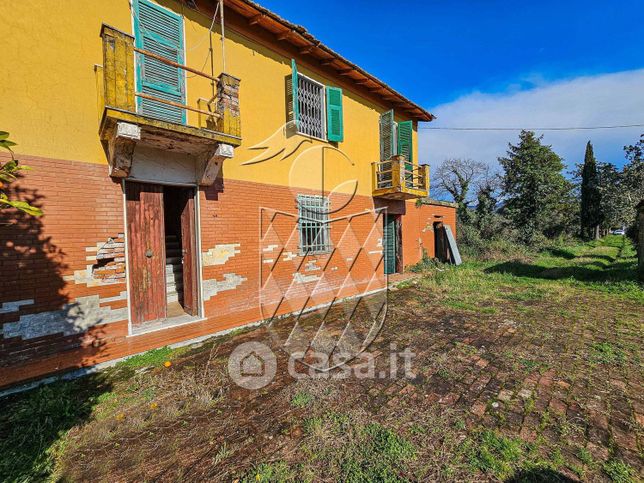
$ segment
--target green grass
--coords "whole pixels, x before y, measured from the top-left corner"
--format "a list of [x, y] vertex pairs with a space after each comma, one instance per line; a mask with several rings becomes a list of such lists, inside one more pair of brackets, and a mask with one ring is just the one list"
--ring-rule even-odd
[[103, 399], [108, 399], [109, 388], [100, 377], [86, 378], [82, 385], [77, 381], [61, 382], [53, 383], [2, 401], [3, 408], [0, 412], [0, 475], [0, 481], [37, 481], [45, 479], [54, 472], [56, 461], [65, 448], [68, 431], [89, 418], [95, 406]]
[[160, 367], [167, 361], [169, 361], [181, 353], [187, 350], [183, 348], [175, 349], [166, 346], [161, 348], [155, 349], [130, 357], [119, 362], [116, 366], [118, 368], [136, 369], [146, 367]]
[[632, 467], [625, 463], [621, 461], [617, 460], [611, 460], [603, 465], [603, 469], [604, 471], [612, 481], [619, 483], [628, 483], [635, 482], [635, 471]]
[[285, 462], [279, 461], [281, 462], [267, 463], [263, 463], [258, 465], [250, 471], [240, 480], [244, 483], [252, 483], [263, 482], [278, 483], [282, 482], [295, 481], [295, 474]]
[[489, 473], [499, 479], [505, 479], [514, 474], [519, 465], [520, 461], [524, 455], [524, 443], [519, 439], [504, 437], [491, 430], [483, 430], [475, 444], [472, 448], [470, 455], [470, 464], [475, 468], [485, 473]]
[[613, 297], [631, 300], [644, 304], [644, 291], [636, 276], [636, 252], [627, 237], [609, 236], [601, 240], [585, 243], [579, 243], [565, 247], [550, 248], [533, 255], [531, 259], [510, 260], [505, 262], [469, 260], [460, 266], [443, 265], [440, 270], [429, 270], [430, 276], [423, 277], [418, 283], [422, 286], [442, 295], [440, 303], [451, 308], [482, 313], [495, 313], [496, 305], [509, 301], [516, 302], [518, 306], [537, 302], [563, 294], [571, 290], [586, 290], [605, 293]]
[[401, 437], [390, 429], [376, 423], [372, 423], [360, 429], [358, 441], [344, 448], [344, 454], [341, 459], [341, 481], [355, 482], [376, 481], [387, 482], [406, 481], [400, 474], [404, 468], [404, 463], [415, 456], [415, 448], [409, 441]]
[[591, 344], [591, 360], [596, 363], [611, 365], [620, 365], [624, 363], [625, 359], [625, 353], [619, 348], [607, 342], [599, 342]]
[[291, 406], [298, 408], [302, 408], [306, 406], [313, 400], [313, 396], [309, 393], [304, 391], [299, 391], [301, 392], [296, 393], [291, 400]]

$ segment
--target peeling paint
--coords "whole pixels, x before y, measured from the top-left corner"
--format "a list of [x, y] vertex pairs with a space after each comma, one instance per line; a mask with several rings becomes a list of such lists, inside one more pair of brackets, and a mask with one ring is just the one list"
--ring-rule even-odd
[[71, 335], [85, 332], [93, 326], [120, 321], [128, 318], [128, 307], [112, 309], [108, 306], [100, 306], [101, 302], [120, 300], [124, 299], [126, 292], [122, 292], [119, 296], [101, 300], [98, 295], [80, 297], [74, 302], [64, 305], [62, 309], [21, 316], [17, 322], [5, 323], [2, 327], [2, 333], [5, 338], [18, 337], [25, 339], [31, 339], [56, 334]]
[[248, 279], [235, 273], [229, 273], [224, 275], [224, 280], [220, 281], [213, 279], [203, 281], [203, 286], [204, 300], [208, 300], [221, 291], [232, 290], [236, 288]]
[[283, 253], [285, 262], [286, 261], [290, 261], [298, 257], [299, 256], [295, 253], [288, 251]]
[[274, 249], [278, 247], [278, 245], [276, 244], [271, 244], [261, 250], [264, 252], [270, 252], [274, 250]]
[[238, 242], [233, 244], [219, 244], [205, 252], [202, 253], [203, 266], [224, 265], [228, 260], [241, 252], [237, 248], [241, 246]]
[[271, 264], [274, 263], [274, 259], [265, 259], [264, 258], [263, 263], [267, 264]]

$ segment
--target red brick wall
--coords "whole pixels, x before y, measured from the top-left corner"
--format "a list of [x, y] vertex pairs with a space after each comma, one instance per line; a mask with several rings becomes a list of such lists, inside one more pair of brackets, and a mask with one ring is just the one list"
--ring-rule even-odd
[[[101, 325], [96, 326], [91, 336], [80, 330], [40, 335], [36, 332], [29, 337], [11, 336], [12, 332], [21, 330], [15, 327], [7, 334], [6, 328], [17, 322], [21, 316], [57, 311], [67, 306], [70, 314], [76, 313], [74, 306], [79, 298], [95, 295], [104, 300], [117, 297], [125, 290], [125, 282], [94, 286], [73, 282], [74, 274], [98, 262], [86, 258], [95, 256], [97, 251], [87, 251], [87, 247], [94, 247], [123, 232], [123, 216], [120, 186], [107, 176], [107, 167], [102, 165], [20, 156], [21, 162], [33, 168], [11, 186], [10, 195], [25, 199], [42, 208], [45, 214], [37, 218], [12, 210], [0, 210], [0, 304], [4, 309], [0, 315], [3, 332], [0, 336], [0, 366], [17, 365], [36, 358], [46, 357], [59, 352], [100, 343]], [[125, 299], [99, 303], [114, 309], [127, 306]]]
[[[100, 269], [92, 270], [97, 254], [119, 254], [124, 229], [122, 188], [108, 177], [107, 166], [22, 156], [23, 162], [33, 167], [15, 186], [23, 198], [32, 199], [46, 212], [42, 218], [35, 218], [4, 210], [0, 233], [0, 387], [65, 369], [88, 366], [165, 345], [206, 335], [259, 320], [272, 314], [281, 291], [288, 292], [289, 302], [280, 306], [278, 314], [326, 303], [332, 299], [383, 288], [382, 244], [382, 220], [373, 218], [373, 198], [337, 196], [331, 198], [332, 221], [330, 234], [334, 250], [328, 254], [299, 256], [297, 230], [293, 235], [297, 214], [296, 191], [287, 188], [225, 179], [199, 191], [201, 254], [206, 254], [202, 282], [210, 296], [204, 302], [206, 320], [134, 336], [128, 335], [126, 284], [122, 279], [104, 279]], [[410, 201], [403, 216], [403, 260], [406, 267], [420, 260], [423, 247], [433, 256], [433, 235], [425, 227], [439, 216], [455, 230], [453, 208], [429, 205], [418, 207]], [[47, 312], [52, 318], [28, 326], [37, 329], [30, 332], [17, 321]], [[271, 210], [282, 211], [274, 219], [275, 234], [267, 235], [267, 224], [275, 213]], [[96, 308], [101, 312], [88, 325], [82, 325]], [[295, 277], [301, 277], [302, 283], [292, 283]], [[221, 289], [212, 295], [212, 286]], [[267, 284], [271, 274], [275, 282]], [[262, 285], [271, 289], [259, 290]]]
[[[206, 315], [216, 320], [225, 321], [245, 311], [253, 321], [268, 315], [261, 312], [260, 293], [265, 298], [277, 296], [279, 291], [260, 290], [260, 286], [265, 284], [270, 273], [274, 276], [284, 293], [288, 287], [290, 297], [306, 298], [317, 284], [318, 289], [307, 306], [329, 302], [337, 293], [330, 290], [325, 296], [322, 289], [342, 285], [350, 268], [352, 282], [362, 289], [368, 285], [377, 266], [378, 274], [383, 274], [381, 258], [382, 219], [374, 220], [372, 198], [357, 196], [351, 199], [343, 195], [333, 195], [330, 200], [331, 220], [330, 235], [334, 251], [329, 254], [299, 256], [297, 224], [297, 194], [315, 194], [283, 187], [228, 180], [200, 191], [202, 252], [223, 244], [236, 244], [239, 252], [222, 264], [203, 266], [203, 279], [207, 285], [209, 280], [223, 281], [227, 275], [233, 274], [244, 279], [238, 287], [223, 291], [205, 302]], [[304, 284], [292, 283], [294, 271], [305, 277], [320, 277]], [[268, 232], [275, 209], [280, 212], [273, 220], [274, 236]], [[381, 284], [373, 289], [384, 287], [384, 275], [375, 284]], [[347, 290], [344, 296], [355, 295], [359, 290]], [[286, 305], [279, 313], [288, 312]], [[372, 210], [371, 214], [365, 214], [365, 210]]]

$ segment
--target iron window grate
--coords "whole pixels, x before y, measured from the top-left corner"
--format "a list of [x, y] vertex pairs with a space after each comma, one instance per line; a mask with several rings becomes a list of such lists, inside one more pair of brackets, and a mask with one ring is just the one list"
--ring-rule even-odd
[[329, 202], [328, 197], [313, 195], [298, 195], [297, 199], [298, 205], [298, 224], [300, 244], [299, 248], [302, 253], [323, 253], [331, 250], [331, 246], [329, 232]]
[[299, 114], [298, 131], [303, 134], [321, 139], [325, 139], [326, 135], [325, 114], [325, 90], [324, 86], [300, 74], [298, 77], [298, 101]]

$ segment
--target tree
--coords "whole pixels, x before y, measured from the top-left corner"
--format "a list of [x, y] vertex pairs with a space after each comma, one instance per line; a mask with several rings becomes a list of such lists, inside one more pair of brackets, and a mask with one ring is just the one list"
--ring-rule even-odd
[[513, 146], [510, 142], [506, 157], [499, 158], [499, 162], [504, 169], [503, 190], [506, 197], [505, 208], [507, 214], [523, 243], [534, 244], [541, 236], [551, 237], [560, 234], [570, 219], [569, 206], [571, 195], [571, 185], [562, 174], [563, 164], [562, 159], [548, 146], [541, 143], [543, 136], [537, 137], [534, 132], [522, 130], [519, 136], [519, 143]]
[[11, 148], [17, 144], [9, 140], [9, 133], [0, 130], [0, 147], [5, 149], [11, 154], [11, 159], [3, 163], [0, 159], [0, 206], [9, 206], [17, 209], [34, 216], [38, 216], [42, 215], [42, 211], [38, 208], [31, 205], [28, 202], [19, 200], [10, 200], [3, 188], [8, 184], [17, 179], [21, 171], [29, 170], [29, 166], [21, 165], [16, 158]]
[[623, 183], [624, 195], [630, 211], [629, 215], [629, 219], [633, 218], [635, 208], [644, 198], [644, 133], [638, 142], [634, 145], [625, 146], [624, 148], [626, 157], [628, 161], [623, 170]]
[[588, 239], [599, 238], [599, 229], [602, 221], [601, 204], [601, 192], [599, 186], [599, 177], [597, 169], [597, 163], [593, 151], [593, 146], [589, 140], [586, 146], [584, 162], [581, 169], [581, 205], [580, 210], [581, 236]]
[[437, 168], [434, 175], [435, 185], [435, 189], [437, 196], [449, 194], [458, 206], [457, 213], [461, 221], [465, 223], [470, 221], [469, 206], [474, 200], [472, 196], [473, 191], [472, 188], [476, 186], [482, 176], [486, 171], [486, 164], [469, 159], [447, 159]]
[[635, 145], [624, 146], [626, 157], [628, 162], [624, 167], [622, 174], [622, 186], [624, 193], [625, 216], [627, 229], [627, 233], [638, 247], [638, 255], [643, 249], [639, 244], [639, 230], [642, 228], [638, 226], [638, 205], [644, 201], [644, 133]]
[[626, 198], [623, 194], [622, 184], [623, 180], [623, 174], [611, 163], [598, 163], [598, 185], [600, 193], [600, 209], [603, 215], [601, 226], [603, 231], [606, 232], [611, 228], [625, 226], [627, 223], [627, 208]]
[[482, 238], [486, 239], [490, 239], [494, 236], [499, 224], [494, 221], [498, 217], [496, 210], [499, 199], [501, 183], [502, 180], [499, 174], [487, 167], [485, 174], [481, 176], [481, 178], [478, 184], [475, 214], [476, 214], [475, 223], [478, 230]]

